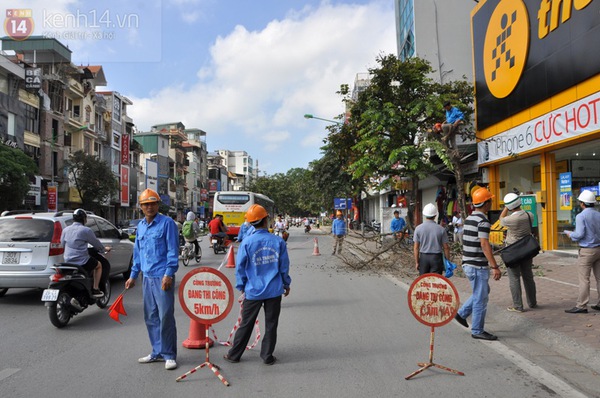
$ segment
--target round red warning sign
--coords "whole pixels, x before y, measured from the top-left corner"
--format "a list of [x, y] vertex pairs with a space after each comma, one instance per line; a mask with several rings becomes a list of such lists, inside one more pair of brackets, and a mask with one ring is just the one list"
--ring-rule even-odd
[[408, 291], [408, 302], [410, 311], [417, 320], [425, 325], [435, 327], [442, 326], [450, 322], [455, 316], [459, 307], [459, 298], [457, 290], [450, 280], [441, 275], [432, 273], [428, 273], [420, 276], [412, 283]]
[[186, 274], [180, 284], [179, 293], [179, 297], [180, 303], [183, 309], [190, 318], [196, 320], [202, 324], [211, 325], [222, 320], [227, 316], [233, 305], [233, 289], [231, 284], [227, 277], [219, 271], [215, 269], [206, 267], [200, 267]]

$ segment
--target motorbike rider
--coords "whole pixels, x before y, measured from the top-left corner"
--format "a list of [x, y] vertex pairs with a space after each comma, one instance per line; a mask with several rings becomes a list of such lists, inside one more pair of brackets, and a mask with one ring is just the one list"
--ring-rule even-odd
[[192, 235], [187, 237], [183, 235], [185, 241], [194, 244], [196, 261], [200, 259], [198, 255], [199, 251], [199, 244], [197, 238], [200, 233], [200, 228], [198, 224], [195, 220], [196, 220], [196, 216], [194, 212], [190, 211], [186, 215], [186, 220], [183, 225], [182, 230], [186, 229], [185, 228], [186, 224], [191, 223], [191, 227]]
[[304, 219], [305, 231], [310, 231], [311, 227], [310, 226], [311, 223], [309, 218], [308, 217]]
[[91, 229], [85, 225], [87, 221], [87, 215], [84, 209], [78, 208], [73, 214], [74, 223], [63, 230], [61, 237], [61, 244], [65, 247], [64, 256], [64, 262], [80, 266], [86, 271], [93, 276], [93, 281], [92, 296], [99, 299], [105, 295], [99, 288], [99, 283], [102, 276], [102, 267], [100, 262], [89, 254], [88, 249], [88, 245], [92, 245], [97, 250], [102, 253], [110, 251], [111, 247], [105, 247], [99, 240]]
[[280, 215], [279, 215], [277, 220], [275, 223], [275, 228], [276, 235], [280, 235], [287, 229], [286, 227], [286, 223], [282, 220], [282, 216]]
[[218, 214], [209, 222], [208, 226], [211, 236], [218, 239], [223, 240], [227, 235], [227, 228], [223, 222], [223, 215]]

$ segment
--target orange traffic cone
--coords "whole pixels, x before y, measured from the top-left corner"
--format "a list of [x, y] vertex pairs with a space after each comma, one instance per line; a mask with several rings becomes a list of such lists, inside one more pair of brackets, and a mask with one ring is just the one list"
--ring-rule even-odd
[[318, 244], [318, 239], [316, 238], [314, 238], [314, 247], [313, 254], [311, 255], [318, 256], [320, 255]]
[[231, 244], [227, 255], [227, 259], [226, 268], [235, 268], [235, 265], [234, 248]]
[[[183, 347], [192, 349], [205, 348], [207, 340], [206, 331], [206, 325], [194, 319], [190, 319], [189, 336], [182, 344]], [[214, 342], [212, 339], [208, 338], [209, 346], [213, 346]]]

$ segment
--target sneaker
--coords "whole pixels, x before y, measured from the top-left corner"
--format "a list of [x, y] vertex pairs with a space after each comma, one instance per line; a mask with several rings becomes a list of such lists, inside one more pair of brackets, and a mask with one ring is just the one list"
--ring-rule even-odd
[[521, 308], [515, 307], [509, 307], [508, 306], [507, 311], [512, 312], [516, 312], [521, 313], [525, 311]]
[[101, 291], [97, 289], [92, 289], [92, 296], [96, 298], [100, 298], [104, 297], [104, 293]]
[[71, 298], [70, 303], [70, 305], [78, 311], [80, 312], [83, 311], [83, 308], [79, 302], [76, 298]]
[[153, 357], [151, 354], [144, 357], [138, 359], [138, 362], [140, 363], [144, 363], [163, 362], [164, 360], [164, 358], [160, 357]]
[[598, 311], [600, 311], [600, 305], [593, 305], [592, 304], [591, 309]]
[[173, 370], [177, 368], [177, 364], [175, 360], [173, 359], [167, 359], [165, 363], [165, 369], [168, 370]]

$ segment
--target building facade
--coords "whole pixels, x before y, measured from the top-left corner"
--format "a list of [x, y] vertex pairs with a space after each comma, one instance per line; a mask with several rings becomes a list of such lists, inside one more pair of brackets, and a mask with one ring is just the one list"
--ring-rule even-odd
[[487, 0], [479, 2], [472, 12], [473, 45], [476, 97], [476, 114], [478, 145], [478, 160], [490, 189], [495, 196], [494, 207], [498, 209], [505, 194], [515, 191], [525, 194], [524, 202], [533, 215], [543, 250], [570, 249], [576, 247], [563, 232], [574, 229], [574, 221], [579, 209], [576, 198], [583, 189], [588, 189], [600, 196], [600, 56], [594, 45], [600, 41], [600, 3], [589, 0], [556, 2], [524, 0]]

